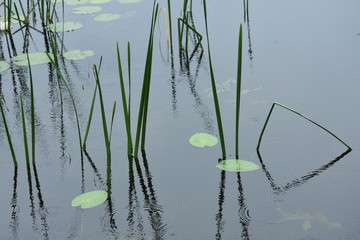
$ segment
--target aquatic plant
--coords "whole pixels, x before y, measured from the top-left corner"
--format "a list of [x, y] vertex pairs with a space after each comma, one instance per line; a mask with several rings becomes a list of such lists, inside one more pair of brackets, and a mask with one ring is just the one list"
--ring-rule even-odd
[[71, 203], [72, 207], [81, 207], [82, 209], [86, 209], [95, 207], [100, 205], [104, 202], [105, 202], [108, 197], [108, 193], [106, 191], [102, 190], [94, 190], [96, 191], [92, 191], [81, 194], [74, 198]]
[[214, 136], [210, 134], [206, 133], [196, 133], [190, 137], [189, 142], [191, 144], [194, 146], [202, 148], [203, 147], [207, 146], [211, 147], [216, 145], [218, 143], [218, 139]]
[[235, 155], [238, 160], [239, 156], [239, 136], [240, 118], [240, 114], [241, 86], [242, 65], [242, 24], [240, 24], [239, 35], [238, 43], [238, 47], [237, 76], [237, 80], [236, 99], [236, 120], [235, 118], [236, 123], [235, 142]]
[[219, 103], [217, 94], [216, 85], [213, 68], [212, 66], [211, 55], [209, 37], [208, 31], [207, 16], [206, 4], [206, 0], [203, 0], [204, 16], [205, 20], [206, 36], [207, 37], [208, 53], [210, 72], [211, 82], [213, 94], [213, 98], [215, 107], [217, 122], [220, 140], [222, 152], [222, 158], [226, 160], [226, 153], [225, 140], [222, 125], [221, 115]]
[[299, 116], [314, 124], [322, 129], [327, 132], [334, 137], [343, 144], [350, 150], [352, 149], [351, 147], [338, 137], [330, 131], [319, 124], [315, 122], [309, 118], [294, 110], [280, 103], [274, 101], [266, 119], [263, 127], [259, 137], [258, 142], [256, 149], [258, 151], [260, 147], [262, 140], [263, 135], [267, 126], [268, 122], [270, 118], [274, 108], [276, 105], [285, 109], [289, 111], [294, 113]]

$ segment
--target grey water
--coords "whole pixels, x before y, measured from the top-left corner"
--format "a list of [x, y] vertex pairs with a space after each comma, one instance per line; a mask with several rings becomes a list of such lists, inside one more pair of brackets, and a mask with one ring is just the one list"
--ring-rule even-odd
[[[0, 95], [11, 134], [19, 166], [14, 168], [2, 118], [0, 122], [0, 239], [125, 239], [184, 240], [203, 239], [230, 240], [234, 239], [251, 240], [275, 239], [294, 240], [360, 240], [360, 209], [357, 202], [360, 192], [360, 138], [360, 114], [358, 110], [360, 82], [360, 54], [359, 1], [249, 1], [249, 11], [244, 15], [243, 1], [207, 1], [209, 34], [212, 58], [221, 110], [228, 159], [235, 157], [235, 102], [238, 34], [240, 23], [243, 24], [243, 52], [240, 138], [240, 158], [258, 164], [261, 169], [251, 172], [234, 173], [220, 171], [216, 166], [221, 155], [220, 143], [212, 148], [196, 148], [187, 141], [194, 133], [205, 132], [218, 136], [216, 117], [212, 98], [207, 47], [205, 43], [203, 56], [198, 51], [186, 69], [178, 55], [177, 18], [181, 17], [183, 2], [172, 1], [173, 65], [167, 37], [167, 1], [158, 1], [161, 9], [155, 31], [153, 65], [145, 155], [139, 156], [139, 162], [128, 161], [126, 131], [123, 116], [115, 44], [119, 43], [125, 70], [127, 41], [131, 42], [132, 90], [132, 130], [135, 131], [151, 17], [152, 1], [124, 4], [114, 0], [99, 5], [101, 12], [85, 15], [74, 15], [71, 9], [81, 6], [96, 6], [90, 3], [77, 6], [65, 4], [64, 21], [81, 22], [85, 27], [64, 34], [64, 50], [93, 50], [95, 55], [80, 61], [65, 60], [60, 66], [74, 95], [79, 114], [81, 130], [84, 135], [95, 84], [92, 67], [103, 58], [100, 76], [108, 122], [110, 121], [113, 103], [117, 102], [111, 143], [112, 157], [111, 168], [107, 162], [99, 101], [97, 96], [86, 152], [81, 160], [73, 105], [65, 89], [61, 101], [54, 69], [48, 64], [32, 67], [35, 97], [36, 139], [36, 164], [28, 169], [25, 161], [20, 110], [20, 92], [24, 98], [27, 122], [30, 121], [30, 85], [28, 67], [19, 67], [11, 62], [11, 51], [5, 32], [0, 32], [0, 60], [12, 64], [10, 69], [0, 73]], [[330, 130], [352, 147], [351, 151], [329, 134], [299, 116], [278, 107], [274, 111], [264, 134], [259, 153], [256, 148], [261, 130], [273, 102], [279, 102], [294, 109]], [[111, 197], [101, 205], [90, 209], [75, 208], [71, 206], [72, 199], [83, 192], [111, 189]], [[194, 23], [206, 43], [202, 1], [193, 0], [192, 12]], [[44, 52], [46, 43], [42, 34], [30, 29], [29, 52]], [[126, 15], [110, 22], [96, 22], [93, 17], [105, 13]], [[17, 54], [22, 54], [24, 40], [19, 32], [13, 35]], [[57, 4], [57, 18], [62, 19], [61, 4]], [[39, 21], [33, 27], [41, 28]], [[14, 23], [13, 32], [19, 27]]]

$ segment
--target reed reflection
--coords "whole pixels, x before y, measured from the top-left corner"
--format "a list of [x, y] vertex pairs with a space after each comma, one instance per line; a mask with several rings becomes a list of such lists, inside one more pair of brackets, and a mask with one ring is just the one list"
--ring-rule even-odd
[[18, 171], [18, 167], [14, 165], [13, 189], [13, 191], [12, 198], [10, 204], [12, 210], [11, 215], [11, 220], [9, 226], [11, 230], [13, 239], [18, 239], [19, 221], [19, 214], [20, 210], [18, 206], [17, 197], [17, 183]]
[[347, 150], [331, 161], [314, 170], [299, 178], [297, 178], [281, 186], [278, 185], [273, 178], [270, 172], [268, 171], [263, 159], [260, 153], [260, 151], [256, 151], [263, 170], [271, 186], [275, 193], [278, 193], [285, 192], [292, 188], [301, 186], [301, 185], [305, 183], [314, 177], [318, 176], [320, 174], [328, 169], [343, 158], [352, 151], [351, 149], [347, 149]]
[[143, 149], [142, 152], [143, 164], [145, 169], [145, 173], [146, 181], [144, 178], [143, 172], [138, 158], [133, 158], [138, 175], [140, 184], [144, 197], [144, 210], [148, 213], [149, 217], [150, 225], [153, 231], [153, 239], [159, 240], [166, 239], [167, 224], [163, 222], [162, 217], [163, 210], [161, 205], [158, 202], [156, 192], [153, 184], [152, 177], [149, 166], [145, 151]]
[[[246, 204], [246, 200], [244, 195], [244, 191], [240, 173], [236, 173], [238, 188], [239, 194], [238, 199], [239, 211], [238, 209], [239, 221], [242, 229], [241, 232], [241, 240], [249, 240], [250, 236], [248, 228], [249, 228], [251, 217], [250, 219], [249, 210]], [[221, 171], [220, 178], [219, 190], [218, 203], [219, 208], [217, 213], [215, 217], [216, 225], [216, 229], [215, 240], [219, 240], [223, 239], [224, 228], [225, 222], [223, 219], [223, 208], [225, 201], [226, 174], [226, 171]]]

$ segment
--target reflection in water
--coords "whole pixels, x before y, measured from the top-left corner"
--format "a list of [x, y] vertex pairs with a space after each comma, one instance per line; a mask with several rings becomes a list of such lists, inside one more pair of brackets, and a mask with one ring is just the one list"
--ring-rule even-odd
[[225, 181], [226, 173], [225, 171], [221, 171], [221, 179], [219, 187], [220, 192], [219, 193], [218, 201], [219, 209], [215, 219], [216, 220], [217, 230], [215, 237], [216, 240], [221, 240], [221, 235], [223, 232], [224, 221], [222, 219], [223, 215], [222, 210], [223, 212], [223, 206], [225, 199]]
[[278, 186], [275, 182], [270, 173], [267, 169], [262, 158], [260, 154], [260, 151], [256, 151], [259, 158], [262, 168], [266, 175], [273, 190], [277, 193], [285, 192], [294, 187], [297, 187], [305, 183], [312, 178], [318, 175], [332, 166], [337, 162], [347, 155], [347, 154], [351, 152], [351, 149], [348, 149], [340, 155], [333, 160], [326, 164], [318, 168], [299, 178], [293, 180], [289, 182], [282, 186]]
[[241, 234], [242, 240], [249, 240], [250, 238], [249, 231], [248, 233], [248, 228], [250, 223], [250, 219], [249, 210], [246, 205], [245, 201], [243, 185], [242, 185], [240, 173], [238, 171], [237, 176], [237, 178], [239, 194], [239, 199], [238, 197], [239, 205], [239, 210], [238, 212], [240, 221], [239, 219], [239, 221], [242, 227], [242, 232]]
[[251, 41], [250, 26], [249, 8], [249, 1], [247, 0], [243, 0], [244, 10], [244, 21], [247, 25], [247, 29], [248, 45], [248, 51], [250, 62], [253, 58], [252, 52], [253, 53]]
[[19, 209], [17, 201], [17, 184], [18, 168], [16, 165], [14, 168], [13, 187], [13, 193], [10, 205], [12, 209], [11, 217], [11, 221], [9, 225], [9, 226], [11, 230], [13, 239], [18, 239], [18, 235], [19, 223], [18, 221], [19, 219], [18, 215], [20, 211], [19, 210]]
[[[139, 177], [139, 181], [144, 195], [144, 205], [145, 211], [147, 211], [149, 215], [149, 219], [152, 230], [154, 235], [154, 239], [159, 240], [167, 239], [166, 238], [167, 224], [163, 223], [162, 216], [162, 205], [158, 204], [157, 197], [154, 187], [152, 183], [152, 176], [151, 176], [146, 156], [145, 151], [142, 150], [143, 163], [145, 167], [145, 172], [147, 180], [148, 185], [146, 185], [138, 157], [133, 159], [135, 163], [137, 172]], [[149, 188], [150, 194], [148, 191]]]
[[33, 170], [35, 179], [36, 187], [38, 192], [37, 197], [38, 195], [39, 206], [39, 210], [38, 212], [40, 215], [41, 224], [43, 233], [44, 239], [49, 239], [49, 232], [48, 234], [49, 227], [47, 223], [47, 219], [46, 219], [48, 212], [44, 204], [44, 203], [41, 191], [40, 183], [38, 175], [37, 170], [35, 163], [33, 163]]
[[[237, 179], [239, 194], [238, 200], [239, 208], [238, 212], [239, 216], [239, 222], [242, 228], [241, 237], [242, 240], [248, 240], [250, 239], [250, 235], [248, 231], [248, 228], [250, 223], [250, 219], [249, 210], [246, 205], [244, 194], [244, 190], [242, 185], [240, 173], [237, 173]], [[223, 220], [223, 207], [225, 200], [225, 193], [226, 173], [225, 171], [221, 171], [221, 178], [219, 186], [219, 192], [218, 203], [219, 207], [218, 212], [215, 217], [217, 229], [215, 237], [216, 240], [220, 240], [222, 239], [222, 235], [224, 232], [224, 226], [225, 222]]]
[[129, 180], [128, 201], [128, 207], [127, 205], [128, 210], [129, 210], [127, 219], [128, 225], [128, 229], [129, 235], [130, 237], [135, 236], [141, 236], [141, 238], [145, 237], [143, 219], [140, 210], [140, 205], [135, 187], [134, 173], [133, 168], [133, 160], [130, 156], [128, 159], [129, 167]]

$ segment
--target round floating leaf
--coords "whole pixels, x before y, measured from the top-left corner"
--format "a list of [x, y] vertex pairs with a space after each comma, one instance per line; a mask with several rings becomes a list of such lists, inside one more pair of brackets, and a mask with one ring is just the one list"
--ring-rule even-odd
[[253, 171], [259, 169], [259, 166], [249, 161], [234, 159], [230, 159], [228, 160], [224, 160], [220, 161], [220, 164], [216, 165], [216, 167], [222, 170], [230, 172], [244, 172]]
[[0, 61], [0, 73], [5, 71], [9, 69], [10, 67], [11, 66], [7, 63], [3, 61]]
[[53, 32], [65, 32], [77, 30], [83, 27], [83, 24], [76, 22], [60, 22], [52, 24], [51, 24], [47, 26], [47, 29]]
[[110, 0], [90, 0], [90, 3], [93, 4], [101, 4], [106, 3], [112, 1]]
[[71, 203], [71, 204], [73, 207], [77, 207], [79, 206], [83, 209], [91, 208], [97, 206], [101, 204], [107, 199], [108, 195], [106, 191], [100, 190], [96, 190], [94, 191], [93, 191], [81, 194], [73, 199]]
[[[65, 0], [65, 3], [69, 5], [80, 5], [85, 4], [89, 2], [89, 0]], [[61, 0], [57, 0], [60, 1], [61, 3]]]
[[207, 146], [211, 147], [216, 145], [218, 143], [218, 139], [214, 136], [210, 134], [204, 133], [197, 133], [193, 135], [192, 135], [189, 140], [190, 144], [197, 147], [202, 147], [200, 148]]
[[117, 14], [103, 14], [96, 16], [94, 19], [97, 21], [112, 21], [117, 19], [121, 17], [121, 15]]
[[119, 3], [137, 3], [142, 1], [144, 0], [118, 0]]
[[70, 50], [72, 51], [65, 52], [63, 55], [66, 59], [71, 60], [82, 60], [86, 58], [94, 55], [95, 53], [91, 50], [84, 51], [78, 50]]
[[[30, 53], [28, 54], [29, 56], [30, 66], [37, 65], [48, 63], [51, 62], [46, 53], [42, 52], [37, 52], [39, 53]], [[12, 58], [12, 59], [16, 65], [23, 66], [28, 66], [27, 54], [22, 54]], [[49, 54], [52, 59], [53, 59], [53, 55], [51, 54]]]
[[85, 6], [83, 7], [78, 7], [73, 9], [72, 12], [74, 14], [82, 14], [80, 15], [95, 13], [101, 11], [101, 7], [97, 6]]

